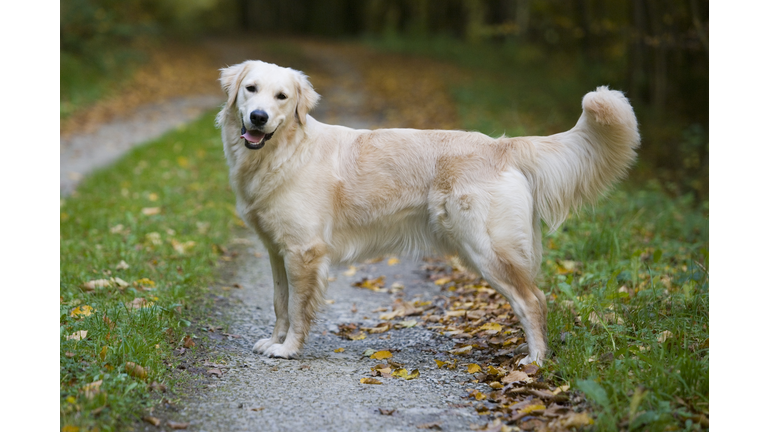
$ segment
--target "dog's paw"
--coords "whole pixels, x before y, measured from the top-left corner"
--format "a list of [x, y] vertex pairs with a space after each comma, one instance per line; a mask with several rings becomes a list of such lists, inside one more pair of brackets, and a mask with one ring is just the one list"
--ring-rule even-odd
[[253, 347], [252, 351], [255, 353], [260, 354], [264, 354], [267, 349], [274, 344], [271, 338], [267, 338], [257, 341]]
[[299, 350], [290, 347], [285, 344], [274, 344], [265, 350], [264, 354], [270, 357], [276, 357], [288, 359], [292, 359], [297, 358], [299, 354]]
[[534, 358], [533, 356], [529, 355], [525, 357], [518, 361], [517, 366], [530, 364], [535, 362], [538, 366], [543, 366], [544, 360], [544, 358], [540, 357], [538, 357]]

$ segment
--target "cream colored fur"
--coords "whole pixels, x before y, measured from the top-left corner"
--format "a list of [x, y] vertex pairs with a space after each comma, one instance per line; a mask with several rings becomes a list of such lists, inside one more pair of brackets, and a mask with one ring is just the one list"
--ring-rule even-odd
[[[546, 137], [494, 138], [474, 132], [402, 129], [360, 130], [320, 123], [307, 114], [320, 99], [303, 73], [258, 61], [249, 61], [221, 70], [221, 85], [229, 98], [217, 117], [240, 217], [259, 234], [269, 253], [274, 279], [276, 323], [272, 337], [256, 342], [254, 352], [291, 359], [299, 354], [326, 289], [329, 266], [390, 253], [403, 254], [433, 253], [456, 254], [509, 300], [526, 333], [529, 354], [524, 361], [544, 360], [546, 353], [546, 299], [534, 282], [541, 263], [541, 219], [553, 230], [564, 221], [570, 209], [596, 199], [624, 174], [634, 159], [640, 140], [634, 111], [622, 93], [601, 87], [583, 97], [581, 118], [570, 131]], [[240, 130], [243, 125], [251, 130], [249, 112], [259, 109], [270, 115], [262, 133], [275, 133], [260, 151], [245, 148]]]

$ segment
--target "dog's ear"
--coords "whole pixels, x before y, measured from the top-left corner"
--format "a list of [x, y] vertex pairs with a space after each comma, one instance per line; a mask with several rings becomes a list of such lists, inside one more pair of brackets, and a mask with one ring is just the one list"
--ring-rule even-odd
[[298, 71], [294, 71], [296, 76], [297, 96], [298, 100], [296, 110], [296, 117], [301, 125], [306, 125], [306, 115], [316, 106], [321, 96], [315, 91], [312, 85], [309, 81], [306, 75]]
[[226, 108], [231, 108], [235, 103], [239, 87], [242, 80], [245, 75], [244, 72], [248, 63], [247, 61], [242, 63], [221, 69], [219, 82], [220, 81], [222, 89], [227, 96]]

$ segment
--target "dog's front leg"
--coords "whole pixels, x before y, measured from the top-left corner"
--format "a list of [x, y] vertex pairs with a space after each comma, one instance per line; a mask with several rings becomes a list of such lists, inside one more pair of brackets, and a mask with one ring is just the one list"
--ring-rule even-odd
[[274, 344], [265, 349], [265, 354], [273, 357], [294, 358], [298, 355], [303, 346], [316, 312], [323, 300], [328, 278], [329, 260], [323, 245], [314, 245], [307, 247], [297, 248], [288, 252], [285, 260], [290, 286], [290, 292], [288, 300], [288, 315], [290, 319], [290, 326], [283, 343]]
[[276, 321], [272, 336], [261, 340], [257, 341], [253, 348], [253, 352], [263, 354], [271, 346], [275, 344], [280, 344], [285, 340], [290, 325], [288, 309], [289, 301], [289, 287], [284, 258], [275, 251], [269, 249], [269, 255], [273, 277], [274, 289], [274, 308], [276, 317]]

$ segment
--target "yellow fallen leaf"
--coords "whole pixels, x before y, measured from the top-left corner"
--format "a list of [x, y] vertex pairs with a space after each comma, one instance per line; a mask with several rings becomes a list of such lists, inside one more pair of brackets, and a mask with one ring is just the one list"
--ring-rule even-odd
[[501, 325], [497, 323], [487, 323], [480, 327], [480, 330], [484, 330], [488, 332], [490, 334], [495, 334], [499, 333], [502, 329]]
[[373, 378], [362, 378], [361, 380], [360, 378], [360, 383], [365, 384], [382, 384], [381, 381], [378, 380]]
[[160, 207], [145, 207], [147, 208], [142, 208], [141, 213], [147, 216], [149, 216], [156, 215], [160, 213]]
[[434, 283], [437, 285], [444, 285], [451, 281], [451, 279], [447, 277], [446, 277], [435, 280]]
[[155, 286], [155, 282], [147, 278], [142, 278], [135, 281], [133, 282], [134, 286], [139, 287], [145, 289], [149, 286], [150, 288]]
[[502, 376], [506, 373], [503, 369], [494, 367], [493, 365], [489, 365], [488, 368], [488, 375], [498, 377], [498, 376]]
[[357, 270], [355, 266], [349, 266], [348, 270], [342, 273], [344, 274], [344, 275], [349, 277], [354, 276]]
[[366, 334], [364, 332], [360, 331], [353, 333], [348, 336], [350, 340], [362, 340], [366, 338]]
[[415, 326], [419, 323], [415, 320], [406, 320], [396, 324], [396, 327], [401, 328], [410, 328]]
[[80, 430], [81, 429], [77, 426], [73, 425], [66, 425], [62, 427], [61, 432], [79, 432]]
[[477, 364], [472, 363], [467, 366], [468, 368], [467, 372], [470, 373], [474, 373], [481, 372], [482, 370], [481, 366]]
[[504, 388], [503, 387], [503, 386], [500, 382], [494, 381], [489, 384], [490, 387], [496, 390]]
[[434, 359], [437, 364], [437, 365], [439, 369], [446, 365], [450, 365], [451, 363], [447, 361], [443, 361], [436, 359]]
[[345, 349], [342, 347], [338, 348], [334, 350], [335, 353], [339, 353], [344, 352]]
[[546, 409], [547, 408], [543, 405], [537, 404], [533, 404], [527, 406], [520, 410], [520, 413], [523, 413], [528, 414], [534, 411], [542, 411]]
[[87, 305], [83, 305], [75, 308], [71, 311], [70, 316], [73, 317], [85, 316], [86, 317], [91, 315], [93, 310], [92, 306]]
[[391, 352], [386, 350], [382, 350], [375, 353], [370, 356], [370, 358], [378, 360], [384, 359], [393, 357]]
[[104, 361], [106, 357], [108, 349], [108, 348], [105, 344], [100, 351], [99, 356], [100, 357], [102, 361]]
[[415, 369], [409, 374], [406, 368], [401, 368], [392, 372], [392, 376], [397, 377], [403, 378], [406, 380], [411, 380], [419, 377], [420, 373], [418, 369]]
[[79, 341], [85, 339], [87, 336], [88, 331], [86, 330], [82, 330], [74, 333], [68, 336], [67, 335], [67, 340], [72, 340]]
[[369, 333], [376, 334], [383, 333], [387, 331], [391, 328], [391, 324], [389, 323], [381, 323], [374, 327], [361, 327], [360, 329]]
[[387, 262], [389, 266], [392, 266], [399, 263], [400, 262], [398, 258], [394, 257], [390, 258], [389, 259]]

